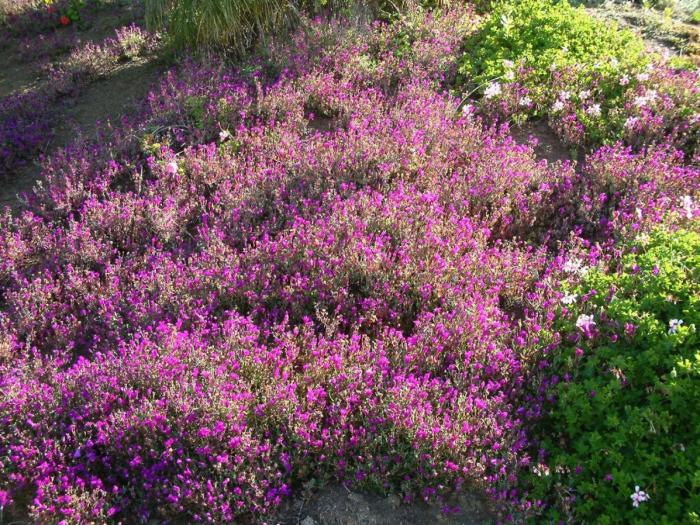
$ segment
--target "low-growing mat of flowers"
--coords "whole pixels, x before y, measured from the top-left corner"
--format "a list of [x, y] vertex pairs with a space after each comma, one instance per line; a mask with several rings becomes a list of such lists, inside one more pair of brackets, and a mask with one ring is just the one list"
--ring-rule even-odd
[[[446, 501], [459, 491], [482, 491], [494, 500], [501, 521], [519, 523], [696, 523], [700, 512], [697, 453], [698, 341], [700, 174], [684, 110], [632, 137], [598, 141], [588, 125], [576, 144], [588, 144], [579, 163], [539, 160], [530, 144], [517, 144], [502, 117], [486, 109], [504, 93], [501, 83], [472, 99], [463, 97], [467, 47], [487, 26], [468, 4], [440, 10], [417, 9], [368, 26], [340, 19], [304, 18], [291, 36], [271, 36], [242, 62], [233, 63], [215, 54], [183, 59], [151, 90], [138, 115], [104, 127], [98, 141], [80, 140], [44, 159], [41, 184], [28, 194], [20, 214], [0, 213], [0, 511], [3, 516], [42, 523], [265, 522], [306, 486], [338, 481], [353, 489], [398, 495], [402, 501]], [[685, 102], [695, 96], [691, 70], [673, 71], [666, 88]], [[635, 72], [634, 96], [649, 97], [648, 88], [665, 85], [654, 68]], [[551, 97], [566, 76], [540, 79]], [[579, 58], [597, 57], [596, 45]]]

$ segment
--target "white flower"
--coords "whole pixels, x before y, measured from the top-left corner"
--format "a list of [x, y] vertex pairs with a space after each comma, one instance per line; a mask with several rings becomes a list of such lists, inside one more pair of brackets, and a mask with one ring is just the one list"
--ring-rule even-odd
[[686, 195], [681, 198], [681, 206], [685, 212], [686, 218], [692, 219], [695, 207], [693, 199], [690, 195]]
[[172, 161], [166, 165], [166, 173], [173, 175], [177, 174], [178, 170], [178, 166], [176, 162]]
[[557, 70], [557, 66], [556, 63], [552, 63], [550, 66], [550, 71], [552, 71], [553, 72]]
[[638, 507], [640, 503], [646, 501], [650, 499], [650, 497], [645, 491], [641, 491], [638, 485], [635, 488], [635, 492], [631, 495], [632, 503], [633, 507]]
[[470, 104], [467, 104], [462, 107], [462, 114], [466, 116], [466, 115], [470, 115], [472, 112], [473, 114], [474, 106]]
[[636, 96], [634, 102], [637, 107], [641, 107], [646, 105], [649, 100], [647, 97], [643, 96], [638, 96], [637, 98]]
[[594, 320], [594, 316], [592, 315], [581, 314], [577, 319], [576, 323], [576, 327], [580, 329], [585, 332], [586, 332], [593, 328], [596, 324]]
[[617, 68], [619, 64], [619, 62], [617, 58], [616, 57], [612, 57], [610, 61], [610, 65], [611, 64], [613, 68]]
[[504, 59], [503, 62], [504, 67], [507, 69], [512, 69], [514, 66], [514, 62], [510, 60]]
[[484, 94], [485, 98], [489, 99], [499, 95], [502, 93], [501, 85], [497, 82], [493, 82], [485, 89]]
[[570, 305], [575, 303], [579, 295], [575, 294], [568, 294], [563, 297], [562, 296], [561, 302], [565, 305]]
[[562, 48], [562, 52], [567, 53], [569, 50], [568, 46], [563, 46]]
[[600, 104], [593, 104], [590, 106], [585, 110], [587, 114], [591, 115], [589, 116], [597, 117], [601, 115], [601, 109]]
[[636, 79], [641, 82], [647, 81], [649, 78], [649, 74], [647, 73], [640, 73], [636, 75]]
[[584, 90], [580, 92], [579, 97], [582, 100], [587, 100], [591, 95], [591, 91], [589, 90]]
[[639, 117], [629, 117], [625, 122], [624, 126], [629, 129], [633, 128], [638, 121], [639, 121]]
[[564, 104], [561, 100], [557, 100], [553, 105], [551, 109], [553, 111], [552, 112], [556, 113], [562, 111], [564, 108]]
[[643, 216], [643, 212], [641, 208], [637, 207], [636, 206], [635, 212], [638, 220], [642, 220]]
[[574, 258], [567, 260], [563, 267], [564, 272], [576, 274], [580, 275], [584, 275], [588, 271], [588, 267], [584, 266], [582, 260], [577, 258]]
[[646, 95], [647, 99], [651, 101], [656, 99], [658, 95], [656, 90], [648, 90], [646, 93]]
[[509, 70], [504, 74], [504, 78], [509, 81], [513, 81], [515, 78], [515, 74], [513, 70]]
[[532, 99], [526, 95], [519, 100], [519, 105], [525, 107], [530, 106], [532, 103]]
[[678, 330], [683, 323], [683, 320], [676, 319], [672, 319], [669, 321], [669, 325], [668, 334], [671, 335], [676, 334]]
[[620, 79], [620, 85], [625, 86], [629, 84], [630, 79], [628, 75], [627, 74], [623, 74]]
[[535, 474], [540, 477], [544, 476], [548, 476], [550, 474], [550, 470], [546, 464], [539, 464], [532, 468], [534, 474]]
[[570, 97], [570, 93], [568, 91], [564, 90], [562, 90], [559, 94], [559, 96], [560, 100], [564, 101], [568, 101]]
[[222, 130], [219, 134], [219, 138], [220, 142], [223, 142], [231, 138], [231, 133], [227, 130]]

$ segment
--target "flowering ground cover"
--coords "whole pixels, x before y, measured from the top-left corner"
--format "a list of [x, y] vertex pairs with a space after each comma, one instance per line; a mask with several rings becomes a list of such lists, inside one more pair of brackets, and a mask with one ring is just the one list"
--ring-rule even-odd
[[[488, 91], [465, 101], [461, 88], [482, 78], [463, 68], [488, 23], [468, 5], [441, 11], [414, 9], [386, 24], [304, 19], [290, 38], [273, 39], [235, 65], [219, 56], [182, 59], [148, 96], [139, 115], [104, 128], [99, 142], [80, 141], [49, 156], [43, 164], [43, 183], [31, 192], [21, 213], [0, 215], [0, 512], [45, 523], [264, 522], [303, 486], [337, 480], [352, 488], [440, 502], [463, 490], [482, 491], [497, 501], [499, 520], [520, 523], [695, 523], [700, 509], [697, 460], [698, 416], [691, 410], [700, 392], [697, 362], [698, 232], [700, 173], [687, 111], [695, 95], [694, 70], [635, 73], [635, 96], [648, 97], [652, 88], [683, 101], [658, 126], [626, 138], [609, 135], [598, 141], [584, 125], [585, 156], [579, 164], [538, 160], [531, 145], [517, 144], [501, 114], [487, 109], [507, 89], [486, 76]], [[561, 90], [556, 75], [540, 79], [546, 98]], [[589, 68], [572, 61], [561, 68]]]

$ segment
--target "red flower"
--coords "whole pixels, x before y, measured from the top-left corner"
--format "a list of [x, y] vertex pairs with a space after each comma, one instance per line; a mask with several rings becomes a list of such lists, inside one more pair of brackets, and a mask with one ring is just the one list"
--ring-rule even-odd
[[59, 20], [60, 24], [64, 26], [68, 26], [71, 22], [70, 17], [69, 19], [66, 15], [62, 15]]

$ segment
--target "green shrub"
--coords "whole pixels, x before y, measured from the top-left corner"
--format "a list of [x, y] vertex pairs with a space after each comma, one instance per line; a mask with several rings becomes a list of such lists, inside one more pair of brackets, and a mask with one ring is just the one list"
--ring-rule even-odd
[[691, 23], [698, 24], [700, 24], [700, 8], [699, 8], [694, 11], [691, 14], [689, 18]]
[[[534, 499], [545, 499], [556, 493], [559, 499], [546, 516], [556, 522], [567, 519], [577, 523], [671, 524], [700, 523], [700, 338], [700, 235], [692, 231], [658, 232], [633, 245], [614, 273], [595, 268], [584, 275], [580, 284], [567, 292], [568, 312], [564, 306], [558, 327], [565, 341], [551, 361], [550, 371], [557, 377], [552, 388], [556, 398], [536, 430], [546, 454], [531, 476]], [[582, 315], [593, 316], [594, 325], [585, 332], [577, 324]], [[631, 498], [637, 487], [650, 497], [635, 507]]]
[[594, 70], [599, 74], [606, 68], [641, 68], [645, 63], [643, 42], [631, 32], [620, 30], [615, 26], [595, 19], [586, 13], [582, 7], [574, 8], [565, 0], [560, 2], [549, 0], [500, 1], [487, 18], [481, 30], [467, 40], [460, 70], [466, 80], [479, 85], [504, 76], [511, 67], [510, 62], [514, 63], [516, 67], [532, 69], [530, 88], [537, 92], [537, 86], [546, 86], [553, 68], [579, 65], [581, 76], [590, 76]]

